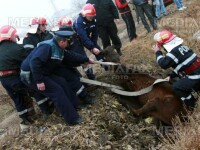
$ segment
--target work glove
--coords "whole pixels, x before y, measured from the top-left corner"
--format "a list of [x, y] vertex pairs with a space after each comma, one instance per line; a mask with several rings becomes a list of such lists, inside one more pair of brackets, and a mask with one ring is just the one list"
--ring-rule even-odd
[[29, 84], [31, 84], [31, 80], [30, 79], [31, 72], [29, 71], [25, 71], [21, 70], [20, 74], [21, 80], [27, 82]]

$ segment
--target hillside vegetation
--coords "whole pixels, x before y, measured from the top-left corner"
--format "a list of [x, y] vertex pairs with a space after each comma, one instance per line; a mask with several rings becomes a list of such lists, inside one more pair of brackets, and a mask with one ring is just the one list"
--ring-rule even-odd
[[[71, 150], [140, 150], [146, 149], [181, 150], [200, 149], [200, 112], [199, 114], [200, 109], [197, 107], [193, 114], [189, 114], [189, 120], [182, 124], [177, 118], [175, 121], [173, 127], [169, 126], [157, 126], [150, 118], [142, 117], [136, 117], [128, 110], [116, 101], [121, 97], [112, 93], [108, 89], [97, 87], [90, 87], [89, 91], [95, 93], [98, 101], [95, 105], [85, 108], [79, 112], [84, 119], [83, 123], [79, 125], [71, 127], [67, 126], [57, 112], [53, 114], [46, 120], [42, 119], [39, 111], [36, 117], [36, 121], [28, 131], [24, 132], [20, 132], [17, 118], [14, 112], [8, 114], [1, 119], [0, 128], [1, 149], [18, 150], [32, 149], [34, 150], [39, 149], [44, 150], [48, 149]], [[138, 67], [141, 72], [146, 72], [158, 78], [164, 78], [170, 70], [163, 70], [155, 63], [155, 55], [151, 49], [152, 45], [156, 43], [153, 40], [153, 35], [160, 30], [165, 29], [169, 29], [182, 38], [183, 38], [185, 43], [190, 47], [200, 56], [200, 42], [192, 36], [200, 29], [200, 21], [198, 16], [200, 16], [200, 7], [199, 0], [185, 0], [186, 10], [182, 11], [177, 11], [174, 4], [167, 7], [168, 15], [162, 18], [158, 23], [159, 29], [147, 35], [142, 23], [137, 24], [137, 30], [138, 38], [132, 42], [128, 42], [126, 34], [126, 30], [121, 32], [123, 44], [123, 55], [120, 63], [139, 66]], [[103, 70], [97, 65], [95, 65], [95, 71], [98, 80], [109, 83], [117, 84], [111, 73]], [[1, 90], [0, 105], [8, 104], [11, 105], [7, 96], [3, 90]], [[119, 27], [124, 28], [123, 21]]]

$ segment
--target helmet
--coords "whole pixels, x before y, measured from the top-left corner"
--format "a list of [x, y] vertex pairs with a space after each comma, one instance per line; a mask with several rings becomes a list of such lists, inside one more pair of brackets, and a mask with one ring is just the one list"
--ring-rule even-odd
[[159, 32], [154, 35], [154, 39], [157, 43], [158, 46], [162, 46], [164, 44], [169, 42], [175, 38], [177, 36], [175, 35], [171, 32], [166, 30], [163, 31]]
[[42, 17], [43, 18], [34, 18], [32, 21], [31, 25], [36, 25], [37, 24], [41, 25], [42, 24], [47, 24], [47, 23], [46, 19]]
[[29, 25], [28, 33], [36, 34], [35, 33], [37, 32], [39, 25], [46, 25], [47, 23], [46, 19], [44, 18], [34, 18], [31, 23], [31, 25]]
[[83, 16], [95, 16], [96, 15], [96, 11], [93, 5], [89, 3], [85, 5], [82, 10], [81, 13]]
[[0, 42], [4, 40], [11, 40], [16, 33], [17, 31], [14, 27], [7, 25], [6, 25], [0, 28]]
[[71, 18], [63, 17], [61, 18], [60, 18], [57, 24], [59, 27], [62, 26], [72, 26], [73, 22]]

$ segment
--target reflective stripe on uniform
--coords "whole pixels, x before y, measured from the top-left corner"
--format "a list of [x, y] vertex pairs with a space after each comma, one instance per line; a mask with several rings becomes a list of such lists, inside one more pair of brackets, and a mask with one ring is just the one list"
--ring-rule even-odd
[[195, 53], [192, 55], [183, 62], [177, 66], [174, 70], [175, 73], [179, 73], [177, 72], [185, 65], [186, 65], [197, 56]]
[[82, 92], [85, 87], [82, 85], [80, 89], [76, 92], [76, 95], [78, 95]]
[[188, 100], [192, 98], [192, 97], [191, 93], [188, 97], [181, 97], [182, 102], [183, 101]]
[[167, 55], [169, 57], [173, 60], [174, 60], [175, 63], [178, 64], [178, 59], [171, 53], [167, 53], [166, 57]]
[[26, 44], [22, 47], [27, 48], [34, 48], [34, 45], [30, 44]]
[[200, 79], [200, 75], [188, 75], [185, 77], [188, 77], [190, 79]]
[[157, 57], [157, 64], [159, 60], [165, 56], [160, 55], [160, 56]]
[[37, 102], [38, 105], [40, 105], [49, 100], [48, 98], [45, 98]]

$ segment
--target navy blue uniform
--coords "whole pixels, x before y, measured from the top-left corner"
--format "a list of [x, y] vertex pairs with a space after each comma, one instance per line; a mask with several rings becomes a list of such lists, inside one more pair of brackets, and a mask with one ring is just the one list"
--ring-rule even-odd
[[100, 48], [97, 43], [98, 35], [96, 24], [96, 19], [91, 20], [93, 21], [88, 21], [86, 18], [81, 15], [79, 15], [79, 16], [75, 21], [73, 25], [74, 30], [75, 30], [81, 39], [84, 45], [88, 50], [93, 50], [91, 49], [96, 48], [100, 49]]
[[54, 103], [67, 123], [70, 123], [78, 119], [79, 117], [78, 113], [76, 112], [76, 108], [79, 104], [78, 100], [75, 94], [69, 86], [67, 82], [63, 77], [55, 75], [56, 70], [63, 66], [62, 61], [64, 57], [64, 50], [60, 48], [55, 40], [49, 40], [41, 43], [40, 43], [38, 47], [33, 50], [30, 54], [23, 62], [21, 68], [22, 70], [27, 72], [31, 72], [31, 76], [30, 80], [31, 84], [28, 84], [27, 81], [26, 76], [21, 76], [23, 82], [33, 89], [37, 90], [37, 88], [36, 84], [39, 83], [44, 83], [46, 89], [43, 91], [39, 91], [47, 97], [49, 97]]
[[36, 34], [27, 33], [27, 38], [26, 36], [23, 40], [23, 44], [25, 48], [30, 48], [32, 51], [36, 46], [37, 48], [37, 45], [38, 43], [43, 41], [52, 39], [53, 37], [53, 35], [48, 31], [44, 31], [46, 32], [40, 34], [34, 33]]
[[112, 0], [87, 0], [86, 4], [87, 3], [95, 4], [94, 5], [96, 11], [96, 15], [98, 30], [99, 35], [102, 41], [103, 46], [104, 50], [106, 47], [111, 45], [111, 43], [110, 39], [112, 40], [112, 44], [114, 44], [116, 49], [119, 51], [122, 45], [120, 40], [117, 34], [118, 30], [116, 25], [114, 21], [114, 19], [119, 19], [119, 15], [116, 7]]
[[[96, 19], [91, 20], [93, 21], [88, 21], [86, 18], [81, 15], [79, 15], [79, 16], [76, 20], [73, 25], [74, 30], [76, 31], [81, 40], [83, 44], [87, 49], [91, 51], [93, 48], [97, 48], [97, 49], [101, 50], [100, 46], [97, 44], [98, 34], [96, 23]], [[104, 58], [102, 54], [101, 53], [97, 55], [95, 55], [96, 59], [100, 61], [104, 61]]]
[[[177, 81], [173, 84], [173, 88], [178, 96], [189, 106], [194, 107], [195, 103], [196, 100], [194, 98], [191, 93], [195, 86], [199, 83], [200, 79], [200, 68], [198, 63], [199, 59], [198, 59], [196, 54], [189, 48], [188, 47], [183, 45], [179, 45], [166, 54], [166, 56], [163, 56], [161, 51], [156, 52], [157, 62], [163, 69], [167, 69], [167, 68], [171, 67], [174, 69], [170, 76], [172, 78], [173, 78], [180, 75], [180, 74], [184, 74], [183, 78]], [[194, 63], [196, 65], [193, 67]], [[190, 68], [195, 68], [191, 70]], [[189, 70], [189, 71], [186, 70], [190, 69]]]

